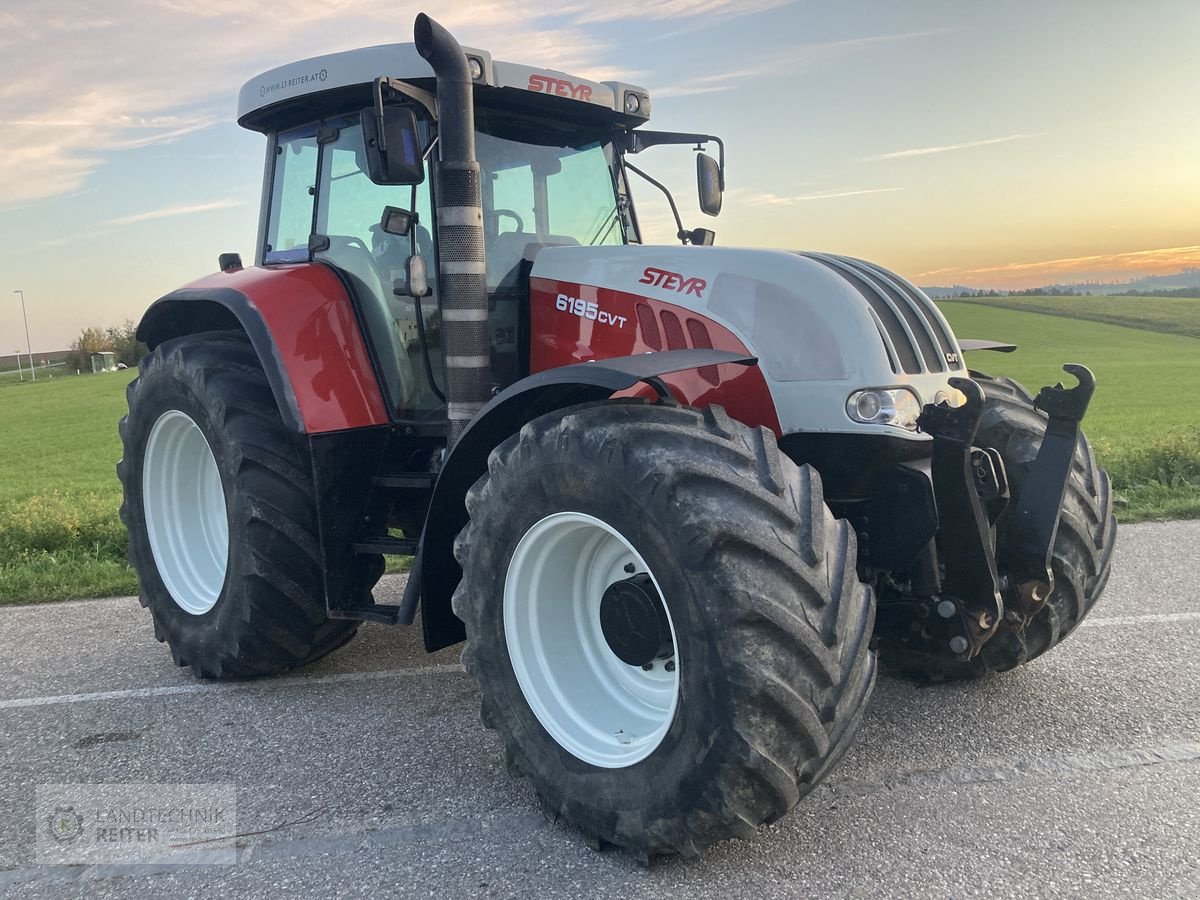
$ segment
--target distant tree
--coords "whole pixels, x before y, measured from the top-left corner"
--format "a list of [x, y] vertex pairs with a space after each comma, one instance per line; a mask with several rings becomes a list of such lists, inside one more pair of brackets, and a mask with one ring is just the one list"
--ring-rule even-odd
[[136, 339], [136, 325], [132, 320], [127, 320], [119, 326], [109, 327], [105, 332], [105, 336], [118, 361], [132, 368], [138, 365], [143, 356], [148, 352], [148, 348]]
[[105, 334], [99, 327], [86, 327], [81, 332], [79, 336], [73, 343], [66, 360], [68, 368], [83, 372], [90, 372], [90, 358], [92, 354], [107, 351], [111, 349]]
[[105, 329], [90, 326], [83, 329], [78, 337], [73, 343], [66, 360], [68, 368], [84, 372], [91, 372], [91, 356], [96, 353], [105, 352], [114, 352], [117, 361], [131, 367], [136, 366], [148, 351], [147, 347], [136, 340], [136, 326], [130, 319], [118, 326], [111, 326]]

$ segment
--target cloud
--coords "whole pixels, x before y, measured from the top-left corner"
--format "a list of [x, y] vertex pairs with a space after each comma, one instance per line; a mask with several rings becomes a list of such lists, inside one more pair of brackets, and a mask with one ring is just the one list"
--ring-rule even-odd
[[909, 149], [865, 157], [861, 161], [870, 162], [915, 157], [936, 154], [993, 145], [1032, 138], [1042, 136], [1043, 133], [1031, 134], [1019, 133], [1001, 137], [965, 142], [955, 144]]
[[737, 80], [764, 75], [771, 67], [765, 64], [760, 66], [751, 67], [729, 72], [704, 75], [692, 78], [687, 81], [652, 89], [652, 96], [657, 99], [715, 93], [727, 91], [733, 89]]
[[244, 205], [244, 201], [228, 199], [188, 205], [180, 204], [111, 219], [98, 223], [99, 226], [126, 226], [146, 221], [236, 207]]
[[816, 201], [902, 191], [904, 187], [887, 187], [883, 188], [875, 188], [836, 190], [789, 196], [783, 196], [767, 192], [748, 194], [742, 198], [742, 202], [750, 205], [773, 206], [788, 206], [804, 202]]
[[565, 12], [579, 23], [594, 23], [627, 20], [670, 20], [688, 17], [727, 18], [752, 14], [788, 5], [793, 0], [610, 0], [604, 3], [579, 3], [560, 8], [559, 12]]
[[1200, 265], [1200, 245], [1160, 248], [1025, 262], [1016, 262], [977, 268], [942, 268], [920, 273], [915, 277], [924, 278], [934, 276], [963, 283], [983, 283], [1000, 287], [1035, 286], [1068, 279], [1074, 281], [1097, 280], [1114, 280], [1132, 275], [1160, 274]]
[[941, 28], [935, 29], [881, 34], [826, 42], [803, 44], [788, 53], [786, 60], [792, 64], [812, 64], [833, 59], [861, 50], [888, 44], [947, 34], [960, 30], [953, 28]]
[[[214, 126], [221, 119], [211, 111], [154, 116], [129, 115], [129, 107], [140, 99], [120, 86], [93, 86], [70, 96], [70, 102], [47, 110], [47, 98], [61, 95], [61, 90], [42, 90], [34, 83], [27, 94], [5, 105], [18, 107], [18, 115], [0, 121], [0, 125], [9, 135], [11, 144], [5, 155], [5, 165], [0, 168], [0, 208], [9, 208], [78, 190], [108, 153], [172, 142], [185, 135]], [[144, 97], [147, 105], [156, 105], [159, 101]]]
[[[740, 80], [781, 72], [794, 73], [803, 69], [810, 69], [847, 55], [878, 46], [947, 33], [950, 29], [892, 33], [826, 42], [804, 44], [789, 49], [785, 55], [774, 55], [758, 64], [728, 72], [698, 75], [686, 81], [655, 88], [651, 92], [654, 98], [678, 97], [723, 92], [733, 89]], [[676, 31], [662, 37], [672, 36], [683, 32]]]
[[[303, 57], [376, 44], [411, 41], [411, 20], [386, 5], [370, 7], [355, 0], [289, 0], [284, 13], [278, 5], [246, 3], [242, 0], [128, 0], [120, 5], [78, 0], [7, 0], [0, 14], [0, 124], [7, 132], [5, 163], [0, 169], [0, 209], [8, 210], [79, 189], [114, 154], [170, 142], [232, 120], [231, 107], [240, 85], [256, 72]], [[621, 21], [694, 21], [701, 17], [728, 19], [781, 6], [785, 0], [621, 0], [599, 5], [569, 0], [568, 5], [531, 14], [524, 0], [430, 0], [422, 6], [469, 45], [485, 47], [499, 58], [525, 60], [592, 78], [634, 79], [636, 73], [621, 69], [623, 55], [599, 30], [600, 25]]]

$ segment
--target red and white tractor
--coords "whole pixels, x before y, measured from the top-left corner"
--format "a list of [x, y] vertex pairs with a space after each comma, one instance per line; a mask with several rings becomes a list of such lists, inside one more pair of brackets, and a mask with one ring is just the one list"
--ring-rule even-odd
[[[677, 246], [643, 245], [630, 184], [634, 176], [663, 189], [629, 160], [654, 145], [718, 148], [696, 154], [700, 210], [717, 215], [725, 182], [724, 145], [715, 136], [650, 131], [648, 91], [495, 60], [419, 15], [413, 44], [385, 45], [304, 60], [261, 74], [241, 90], [238, 122], [268, 138], [255, 266], [224, 254], [218, 272], [162, 297], [147, 310], [137, 334], [152, 350], [129, 389], [121, 476], [131, 555], [159, 639], [202, 679], [268, 675], [310, 662], [350, 640], [362, 621], [421, 626], [430, 652], [465, 640], [464, 666], [479, 683], [484, 723], [501, 734], [510, 771], [529, 778], [549, 815], [643, 856], [696, 853], [782, 816], [831, 769], [851, 741], [875, 682], [877, 661], [934, 678], [972, 677], [1015, 667], [1048, 650], [1075, 628], [1105, 587], [1115, 534], [1109, 484], [1078, 428], [1094, 385], [1087, 369], [1067, 365], [1080, 384], [1030, 395], [1014, 382], [967, 371], [962, 351], [1009, 346], [958, 339], [933, 303], [900, 275], [844, 255], [714, 247], [712, 231], [679, 226]], [[381, 605], [371, 595], [389, 553], [414, 556], [402, 603]]]

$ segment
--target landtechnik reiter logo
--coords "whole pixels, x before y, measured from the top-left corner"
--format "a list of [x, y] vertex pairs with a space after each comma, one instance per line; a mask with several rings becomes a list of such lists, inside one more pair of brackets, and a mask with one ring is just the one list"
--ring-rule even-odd
[[62, 843], [69, 843], [78, 839], [83, 832], [83, 817], [76, 812], [72, 806], [57, 806], [48, 818], [47, 822], [50, 833], [56, 840]]

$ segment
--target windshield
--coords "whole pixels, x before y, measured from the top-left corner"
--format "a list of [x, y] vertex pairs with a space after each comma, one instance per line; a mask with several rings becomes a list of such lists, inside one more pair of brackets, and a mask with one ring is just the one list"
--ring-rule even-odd
[[565, 136], [526, 125], [517, 117], [493, 115], [482, 109], [477, 117], [476, 153], [481, 168], [488, 288], [516, 285], [520, 264], [536, 247], [559, 245], [612, 245], [626, 242], [618, 205], [611, 145], [598, 139], [580, 141], [578, 132]]

